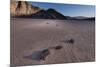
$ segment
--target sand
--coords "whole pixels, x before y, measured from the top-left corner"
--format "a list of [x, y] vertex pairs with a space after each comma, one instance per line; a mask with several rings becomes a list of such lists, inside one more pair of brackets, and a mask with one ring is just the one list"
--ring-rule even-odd
[[[95, 61], [95, 22], [92, 20], [53, 20], [35, 19], [28, 19], [16, 18], [12, 18], [11, 21], [11, 65], [19, 66], [28, 65], [46, 64], [66, 63], [85, 62]], [[45, 49], [51, 47], [56, 46], [61, 44], [62, 48], [58, 50], [50, 49], [50, 54], [45, 57], [45, 60], [40, 60], [40, 61], [24, 58], [24, 56], [29, 55], [37, 51]], [[74, 41], [74, 43], [63, 42], [70, 39], [73, 39]]]

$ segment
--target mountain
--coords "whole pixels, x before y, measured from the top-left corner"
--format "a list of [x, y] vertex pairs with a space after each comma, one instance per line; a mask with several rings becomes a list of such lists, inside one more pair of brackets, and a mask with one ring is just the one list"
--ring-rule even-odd
[[32, 17], [36, 19], [55, 19], [55, 17], [54, 17], [45, 10], [40, 10], [40, 11], [34, 14], [32, 14]]
[[55, 18], [62, 19], [66, 19], [66, 17], [60, 13], [55, 10], [51, 8], [46, 11], [53, 16]]
[[86, 18], [83, 20], [95, 20], [95, 17], [91, 17], [90, 18]]
[[11, 4], [11, 17], [16, 17], [23, 18], [27, 18], [40, 19], [66, 19], [66, 17], [62, 14], [54, 9], [50, 8], [47, 10], [42, 9], [38, 7], [34, 6], [29, 3], [25, 1], [12, 1]]
[[17, 16], [21, 16], [26, 15], [24, 16], [29, 15], [30, 15], [39, 11], [41, 9], [39, 7], [33, 6], [27, 2], [25, 1], [16, 1], [12, 0], [11, 3], [10, 12], [11, 10], [11, 16], [15, 16], [13, 17]]
[[51, 8], [47, 10], [42, 10], [32, 15], [33, 18], [42, 19], [66, 19], [66, 17], [60, 13], [58, 12], [54, 9]]
[[74, 17], [66, 16], [67, 19], [72, 20], [95, 20], [95, 17], [90, 17], [78, 16]]

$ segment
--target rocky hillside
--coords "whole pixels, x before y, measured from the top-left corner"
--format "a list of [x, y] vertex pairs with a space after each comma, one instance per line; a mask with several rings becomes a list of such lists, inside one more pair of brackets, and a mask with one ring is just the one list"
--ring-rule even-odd
[[30, 15], [39, 11], [41, 9], [39, 7], [33, 6], [27, 2], [25, 1], [11, 1], [11, 9], [10, 7], [11, 11], [11, 16], [17, 16]]
[[23, 18], [27, 18], [40, 19], [66, 19], [66, 17], [62, 14], [54, 9], [50, 8], [47, 10], [42, 9], [38, 7], [32, 5], [26, 1], [11, 1], [11, 17], [16, 17]]

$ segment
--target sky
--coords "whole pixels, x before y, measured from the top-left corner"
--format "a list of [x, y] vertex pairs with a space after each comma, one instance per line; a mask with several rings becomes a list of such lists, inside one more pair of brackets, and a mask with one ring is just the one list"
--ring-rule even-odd
[[41, 8], [46, 10], [50, 8], [52, 8], [66, 16], [72, 16], [70, 17], [80, 16], [91, 17], [95, 17], [95, 5], [83, 5], [69, 4], [63, 4], [51, 3], [37, 2], [32, 2], [32, 5], [37, 6]]

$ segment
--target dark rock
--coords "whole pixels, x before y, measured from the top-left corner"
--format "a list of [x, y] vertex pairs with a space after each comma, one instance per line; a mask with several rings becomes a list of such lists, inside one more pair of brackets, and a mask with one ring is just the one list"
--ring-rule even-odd
[[61, 41], [61, 42], [68, 43], [74, 44], [75, 40], [74, 42], [74, 39], [70, 38], [72, 39], [66, 40]]
[[55, 49], [58, 50], [62, 48], [62, 46], [56, 46]]

